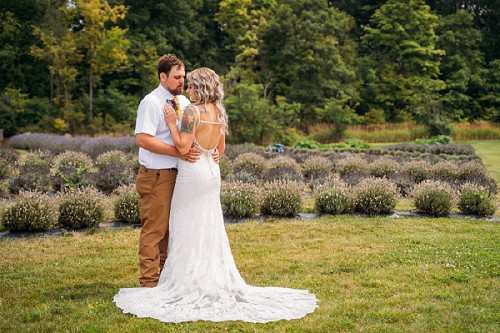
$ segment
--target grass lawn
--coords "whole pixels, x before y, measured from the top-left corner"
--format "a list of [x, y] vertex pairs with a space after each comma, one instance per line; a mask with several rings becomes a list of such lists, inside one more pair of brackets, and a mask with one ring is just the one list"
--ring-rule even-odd
[[333, 216], [309, 221], [271, 220], [261, 223], [252, 222], [226, 225], [236, 263], [246, 281], [253, 285], [287, 287], [308, 289], [319, 298], [319, 309], [301, 320], [283, 321], [266, 324], [253, 324], [240, 322], [167, 324], [151, 319], [141, 319], [121, 313], [111, 300], [119, 288], [136, 286], [138, 276], [136, 251], [139, 230], [130, 228], [116, 229], [100, 229], [94, 232], [76, 232], [54, 237], [0, 240], [0, 332], [495, 332], [499, 332], [500, 308], [499, 264], [500, 260], [499, 224], [483, 220], [403, 218], [398, 219]]

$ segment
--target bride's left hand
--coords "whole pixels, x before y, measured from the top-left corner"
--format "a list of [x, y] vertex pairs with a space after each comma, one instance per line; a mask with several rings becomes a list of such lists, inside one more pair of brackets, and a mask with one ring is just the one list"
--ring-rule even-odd
[[163, 109], [165, 120], [169, 128], [172, 126], [176, 126], [177, 119], [177, 115], [174, 109], [170, 105], [166, 104], [164, 104]]

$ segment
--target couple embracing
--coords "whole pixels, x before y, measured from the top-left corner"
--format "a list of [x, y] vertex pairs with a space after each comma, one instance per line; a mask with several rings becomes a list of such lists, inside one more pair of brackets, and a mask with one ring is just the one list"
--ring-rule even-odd
[[187, 90], [191, 103], [182, 94], [184, 88], [185, 66], [174, 54], [168, 54], [161, 57], [158, 64], [159, 86], [142, 100], [139, 106], [135, 131], [139, 152], [140, 169], [135, 184], [141, 200], [141, 230], [139, 244], [140, 288], [122, 288], [114, 298], [114, 302], [125, 312], [166, 322], [180, 322], [202, 320], [215, 321], [239, 320], [262, 323], [279, 320], [300, 318], [313, 311], [316, 306], [316, 297], [305, 290], [271, 287], [259, 287], [247, 285], [236, 268], [225, 229], [220, 199], [221, 178], [218, 160], [225, 148], [225, 137], [228, 127], [227, 115], [223, 103], [223, 88], [217, 74], [209, 68], [198, 68], [187, 75]]

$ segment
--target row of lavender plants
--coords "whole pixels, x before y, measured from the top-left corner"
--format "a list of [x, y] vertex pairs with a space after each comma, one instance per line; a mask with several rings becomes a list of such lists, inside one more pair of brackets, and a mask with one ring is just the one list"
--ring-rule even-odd
[[[13, 231], [44, 231], [56, 228], [72, 230], [97, 227], [104, 220], [103, 193], [94, 188], [86, 187], [66, 189], [55, 196], [48, 196], [45, 192], [21, 191], [15, 200], [10, 203], [1, 215], [1, 223], [4, 228]], [[288, 180], [276, 180], [264, 183], [260, 188], [254, 184], [239, 181], [224, 183], [221, 192], [221, 200], [224, 216], [231, 218], [253, 218], [257, 214], [273, 216], [296, 216], [302, 209], [304, 184]], [[397, 187], [387, 179], [371, 177], [363, 180], [353, 187], [339, 179], [333, 179], [315, 188], [313, 195], [316, 211], [325, 214], [348, 214], [357, 212], [373, 216], [390, 213], [394, 210], [399, 194]], [[411, 194], [412, 202], [418, 211], [437, 217], [447, 216], [454, 207], [458, 207], [464, 214], [491, 215], [495, 210], [494, 202], [488, 195], [485, 189], [474, 184], [464, 183], [458, 192], [444, 182], [427, 180], [416, 185]], [[133, 185], [122, 185], [114, 191], [114, 220], [135, 224], [140, 222], [140, 209], [139, 198]]]
[[[370, 177], [362, 180], [354, 187], [339, 179], [333, 179], [315, 188], [313, 195], [316, 211], [325, 214], [347, 214], [358, 212], [372, 216], [392, 213], [395, 207], [400, 194], [395, 184], [385, 178]], [[222, 189], [221, 200], [224, 212], [226, 216], [239, 218], [244, 217], [252, 217], [259, 212], [265, 215], [286, 216], [292, 216], [300, 212], [303, 198], [303, 184], [288, 180], [277, 180], [272, 182], [264, 183], [262, 187], [249, 183], [238, 181], [225, 184]], [[487, 192], [485, 188], [471, 183], [464, 183], [457, 191], [443, 181], [425, 180], [414, 187], [410, 195], [413, 204], [418, 211], [436, 217], [443, 217], [449, 215], [453, 208], [458, 207], [462, 213], [485, 216], [493, 214], [496, 208], [494, 202]]]
[[[413, 145], [406, 145], [380, 150], [367, 150], [363, 151], [287, 149], [285, 154], [271, 154], [263, 148], [250, 145], [228, 145], [228, 149], [221, 159], [221, 173], [224, 180], [221, 198], [225, 215], [229, 217], [243, 217], [258, 213], [266, 215], [286, 216], [295, 214], [300, 211], [303, 197], [308, 195], [312, 189], [317, 212], [335, 214], [357, 211], [372, 215], [387, 213], [393, 209], [398, 197], [411, 196], [417, 209], [435, 216], [444, 216], [455, 206], [465, 213], [484, 215], [493, 214], [495, 207], [492, 197], [497, 192], [497, 184], [488, 175], [485, 168], [470, 146], [455, 145], [417, 148]], [[0, 149], [0, 194], [14, 194], [25, 191], [38, 191], [40, 195], [59, 193], [58, 200], [72, 190], [92, 186], [108, 195], [122, 185], [129, 185], [129, 192], [119, 194], [122, 208], [115, 211], [115, 219], [135, 223], [139, 221], [138, 198], [132, 188], [138, 166], [135, 152], [126, 145], [111, 144], [99, 154], [88, 155], [81, 151], [66, 151], [58, 153], [60, 145], [54, 148], [45, 141], [44, 145], [40, 143], [38, 149], [21, 155], [15, 149]], [[391, 195], [380, 195], [368, 185], [384, 183], [380, 188], [390, 189]], [[332, 198], [340, 198], [343, 191], [355, 196], [332, 202]], [[446, 208], [435, 209], [437, 197]], [[51, 136], [51, 144], [63, 137]], [[14, 202], [21, 202], [24, 194], [20, 194]], [[429, 189], [443, 189], [437, 195]], [[5, 228], [16, 223], [3, 222]], [[105, 139], [116, 142], [122, 139]], [[420, 191], [426, 195], [416, 195]], [[24, 230], [33, 230], [30, 226]], [[378, 208], [378, 201], [383, 208]]]

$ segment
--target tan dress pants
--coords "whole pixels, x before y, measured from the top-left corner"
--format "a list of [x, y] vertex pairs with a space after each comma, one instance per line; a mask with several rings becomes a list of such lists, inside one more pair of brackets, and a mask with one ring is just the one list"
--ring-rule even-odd
[[177, 175], [177, 171], [169, 169], [162, 169], [158, 170], [150, 169], [141, 166], [136, 181], [136, 189], [140, 197], [141, 211], [141, 228], [139, 244], [139, 264], [140, 276], [139, 281], [141, 286], [148, 287], [152, 287], [157, 285], [160, 275], [162, 269], [167, 257], [167, 252], [169, 232], [169, 222], [170, 206]]

